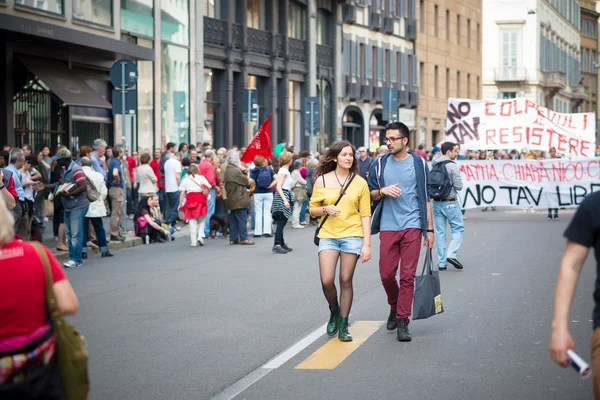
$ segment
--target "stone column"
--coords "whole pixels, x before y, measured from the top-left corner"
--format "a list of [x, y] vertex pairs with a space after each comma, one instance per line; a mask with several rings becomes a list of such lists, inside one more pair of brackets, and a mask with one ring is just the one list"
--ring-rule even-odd
[[[201, 93], [197, 91], [196, 80], [196, 57], [197, 53], [193, 50], [197, 47], [197, 26], [199, 25], [201, 30], [203, 27], [202, 19], [199, 20], [195, 17], [190, 19], [189, 36], [190, 51], [189, 52], [189, 65], [188, 69], [189, 73], [189, 95], [188, 104], [189, 108], [188, 131], [188, 144], [196, 142], [196, 128], [197, 120], [195, 111], [198, 107], [198, 100]], [[202, 9], [202, 7], [196, 7], [196, 1], [192, 0], [188, 0], [188, 10], [190, 17], [192, 16], [196, 16], [196, 8]]]
[[[334, 58], [333, 62], [334, 66], [333, 70], [331, 86], [332, 92], [332, 105], [331, 109], [332, 121], [332, 137], [329, 138], [330, 142], [342, 139], [342, 122], [343, 104], [338, 94], [342, 93], [341, 88], [337, 85], [342, 81], [341, 77], [342, 65], [342, 32], [343, 28], [342, 13], [342, 5], [336, 2], [333, 6], [333, 17], [334, 25], [332, 41], [334, 48]], [[364, 126], [368, 126], [368, 121], [366, 121]]]
[[13, 97], [14, 90], [13, 85], [13, 54], [12, 47], [4, 33], [0, 32], [0, 143], [14, 146], [16, 141], [14, 132], [13, 115], [14, 112]]
[[[204, 77], [204, 37], [203, 33], [204, 25], [204, 2], [199, 2], [195, 10], [196, 22], [196, 40], [195, 47], [191, 47], [195, 50], [195, 86], [196, 90], [195, 117], [195, 139], [194, 144], [197, 142], [203, 142], [208, 139], [204, 135], [205, 103], [205, 94], [206, 96]], [[213, 142], [214, 144], [214, 138], [212, 138]]]
[[[317, 13], [316, 0], [308, 0], [308, 23], [307, 38], [308, 52], [307, 65], [308, 75], [305, 81], [308, 87], [304, 90], [305, 96], [315, 97], [317, 94], [316, 85], [317, 87], [317, 53], [316, 49], [317, 43], [317, 39], [315, 35], [317, 31]], [[302, 139], [304, 136], [303, 124], [302, 128], [295, 140], [295, 148], [301, 150], [302, 148]], [[316, 151], [316, 142], [314, 138], [310, 138], [310, 151]], [[304, 102], [302, 99], [302, 104], [300, 108], [303, 110], [303, 118], [306, 118], [306, 110], [304, 110]]]

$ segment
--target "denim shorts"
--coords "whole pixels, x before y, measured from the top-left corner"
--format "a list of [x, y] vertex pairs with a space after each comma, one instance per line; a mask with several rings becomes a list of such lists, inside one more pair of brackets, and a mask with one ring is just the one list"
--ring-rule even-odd
[[319, 253], [323, 250], [335, 250], [341, 252], [353, 254], [360, 255], [362, 249], [363, 243], [363, 237], [348, 237], [346, 238], [321, 238], [319, 244]]

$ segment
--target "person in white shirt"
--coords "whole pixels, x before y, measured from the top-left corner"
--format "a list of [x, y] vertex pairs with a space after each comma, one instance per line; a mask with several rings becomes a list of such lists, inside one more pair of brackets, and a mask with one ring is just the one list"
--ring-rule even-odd
[[152, 194], [158, 194], [158, 189], [157, 184], [158, 180], [152, 168], [149, 164], [151, 157], [149, 153], [143, 153], [140, 157], [140, 165], [137, 169], [137, 176], [139, 180], [139, 188], [138, 190], [140, 198]]
[[180, 194], [178, 210], [183, 211], [185, 220], [189, 221], [190, 229], [191, 247], [203, 246], [204, 242], [203, 238], [204, 234], [205, 222], [208, 209], [207, 197], [209, 196], [211, 186], [207, 179], [203, 176], [198, 174], [198, 166], [195, 164], [190, 164], [186, 177], [184, 178], [179, 187]]
[[98, 191], [100, 197], [95, 201], [90, 203], [88, 210], [85, 216], [84, 232], [85, 236], [82, 249], [82, 258], [87, 260], [88, 244], [90, 238], [89, 225], [92, 224], [95, 232], [102, 258], [114, 256], [108, 251], [106, 234], [102, 218], [108, 214], [105, 204], [105, 201], [108, 195], [108, 191], [103, 174], [94, 170], [91, 159], [87, 157], [83, 157], [79, 160], [86, 178], [92, 182]]
[[307, 198], [306, 188], [307, 182], [301, 175], [300, 170], [302, 167], [302, 161], [298, 160], [293, 162], [293, 171], [291, 172], [292, 184], [292, 190], [294, 194], [294, 202], [292, 216], [292, 228], [297, 229], [305, 228], [300, 224], [300, 220], [304, 221], [306, 215], [301, 215], [302, 204]]
[[168, 152], [166, 156], [167, 160], [164, 166], [165, 192], [167, 199], [167, 211], [163, 210], [163, 214], [166, 214], [166, 218], [165, 223], [174, 227], [175, 229], [180, 230], [180, 228], [176, 225], [178, 213], [177, 209], [179, 200], [179, 186], [181, 182], [181, 173], [182, 169], [180, 161], [181, 159], [181, 153], [172, 154]]
[[34, 169], [37, 164], [37, 159], [31, 155], [25, 156], [25, 162], [19, 171], [21, 175], [21, 181], [24, 194], [24, 201], [23, 205], [24, 209], [23, 215], [19, 221], [19, 225], [18, 234], [25, 240], [31, 240], [31, 229], [33, 214], [33, 208], [35, 197], [34, 192], [34, 188], [37, 184], [36, 181], [41, 179], [41, 174]]

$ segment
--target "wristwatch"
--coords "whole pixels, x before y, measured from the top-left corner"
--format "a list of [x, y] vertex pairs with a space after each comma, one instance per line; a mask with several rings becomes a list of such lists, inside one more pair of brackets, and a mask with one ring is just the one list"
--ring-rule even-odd
[[382, 197], [386, 196], [385, 195], [382, 191], [382, 189], [379, 189], [379, 195]]
[[434, 233], [434, 231], [432, 228], [431, 230], [429, 229], [426, 231], [429, 233]]
[[5, 187], [5, 185], [2, 185], [0, 188], [0, 190], [3, 190]]

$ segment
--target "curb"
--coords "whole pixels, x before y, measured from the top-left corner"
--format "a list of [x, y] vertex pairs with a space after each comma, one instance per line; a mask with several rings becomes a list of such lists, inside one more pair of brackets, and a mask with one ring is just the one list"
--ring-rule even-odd
[[[142, 238], [136, 237], [126, 238], [125, 242], [108, 242], [108, 247], [110, 251], [114, 251], [143, 245], [143, 241]], [[64, 262], [69, 261], [69, 253], [65, 251], [58, 251], [54, 250], [53, 254], [59, 261]], [[90, 255], [95, 253], [99, 255], [99, 251], [97, 251], [90, 249]]]

